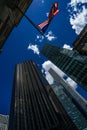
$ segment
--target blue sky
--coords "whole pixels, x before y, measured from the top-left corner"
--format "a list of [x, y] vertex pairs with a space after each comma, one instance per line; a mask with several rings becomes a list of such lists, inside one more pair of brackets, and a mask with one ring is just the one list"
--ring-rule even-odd
[[[0, 113], [5, 114], [9, 114], [10, 106], [11, 95], [13, 83], [14, 73], [15, 69], [15, 65], [24, 61], [26, 61], [30, 59], [34, 60], [38, 65], [41, 70], [44, 71], [45, 69], [46, 78], [50, 80], [51, 78], [47, 72], [50, 65], [51, 67], [52, 65], [44, 56], [40, 54], [40, 51], [45, 43], [51, 43], [58, 46], [64, 47], [70, 49], [72, 48], [72, 44], [75, 39], [82, 29], [87, 22], [87, 10], [86, 3], [87, 5], [87, 0], [75, 0], [63, 1], [59, 0], [58, 3], [59, 3], [59, 7], [60, 13], [54, 18], [49, 27], [46, 33], [46, 38], [43, 38], [35, 28], [23, 17], [21, 21], [18, 26], [14, 28], [4, 45], [2, 53], [0, 55]], [[42, 22], [47, 19], [47, 14], [55, 0], [33, 0], [33, 1], [26, 13], [27, 16], [32, 19], [32, 20], [36, 25]], [[87, 93], [86, 93], [81, 89], [77, 91], [83, 91], [82, 93], [85, 98], [87, 98]], [[75, 85], [73, 82], [72, 85], [73, 83], [75, 87]], [[60, 74], [61, 76], [61, 71]]]

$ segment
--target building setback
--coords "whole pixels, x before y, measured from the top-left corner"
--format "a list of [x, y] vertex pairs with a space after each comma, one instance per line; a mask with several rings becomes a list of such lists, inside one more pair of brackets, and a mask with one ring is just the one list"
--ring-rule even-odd
[[82, 55], [77, 52], [78, 51], [69, 50], [65, 48], [60, 48], [62, 47], [55, 46], [51, 44], [45, 44], [43, 48], [42, 49], [41, 53], [45, 56], [51, 61], [65, 73], [78, 84], [84, 89], [87, 91], [87, 56]]
[[9, 130], [69, 130], [67, 129], [73, 130], [77, 130], [77, 128], [71, 120], [64, 109], [59, 109], [62, 107], [59, 103], [58, 106], [60, 107], [56, 108], [55, 107], [53, 103], [52, 103], [50, 98], [46, 89], [48, 87], [45, 87], [50, 85], [48, 83], [42, 75], [37, 66], [34, 62], [30, 61], [28, 61], [17, 65], [16, 68], [13, 86], [12, 98], [11, 102], [10, 117], [9, 126]]
[[[71, 98], [69, 98], [69, 97], [66, 92], [65, 92], [63, 87], [60, 85], [60, 86], [56, 84], [53, 84], [52, 87], [51, 85], [52, 89], [51, 91], [51, 88], [49, 88], [49, 94], [50, 94], [52, 98], [52, 100], [55, 93], [57, 97], [60, 102], [61, 106], [65, 109], [67, 113], [70, 117], [71, 119], [77, 127], [78, 130], [82, 130], [87, 129], [87, 120], [81, 113], [77, 108], [75, 104], [73, 103]], [[54, 94], [52, 91], [53, 90], [54, 90]], [[55, 102], [54, 100], [53, 102]]]
[[78, 130], [82, 130], [86, 128], [87, 128], [87, 101], [77, 93], [75, 89], [73, 88], [63, 79], [51, 68], [49, 71], [49, 72], [53, 78], [54, 80], [54, 84], [52, 85], [51, 86], [54, 92], [57, 96], [57, 97], [60, 101], [63, 106], [70, 117], [76, 125], [78, 129]]
[[8, 126], [9, 116], [8, 115], [4, 115], [0, 114], [0, 130], [8, 130]]
[[17, 26], [23, 16], [23, 14], [17, 9], [15, 5], [17, 5], [22, 11], [22, 12], [26, 13], [25, 12], [30, 5], [32, 1], [33, 0], [13, 0], [15, 1], [9, 0], [0, 0], [0, 52], [3, 46], [5, 41], [14, 27]]
[[87, 55], [87, 23], [81, 32], [76, 39], [73, 44], [74, 47], [73, 50], [76, 50], [82, 54]]
[[78, 103], [85, 113], [87, 116], [87, 102], [75, 89], [69, 84], [61, 77], [51, 68], [50, 68], [49, 72], [53, 78], [55, 82], [62, 85], [67, 92], [68, 94], [69, 92], [70, 97]]

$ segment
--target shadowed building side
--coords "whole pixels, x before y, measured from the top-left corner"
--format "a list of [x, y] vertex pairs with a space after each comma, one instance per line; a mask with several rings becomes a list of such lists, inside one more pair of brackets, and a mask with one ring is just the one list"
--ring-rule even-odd
[[26, 13], [25, 12], [28, 8], [30, 5], [32, 1], [33, 0], [13, 0], [15, 1], [9, 0], [0, 0], [0, 52], [2, 48], [5, 42], [5, 41], [9, 35], [11, 31], [12, 31], [15, 26], [17, 26], [23, 16], [23, 14], [17, 9], [15, 5], [17, 5], [22, 11], [22, 12]]
[[73, 50], [76, 50], [80, 53], [84, 55], [87, 55], [87, 23], [81, 32], [76, 39], [73, 44], [74, 47]]
[[37, 66], [34, 62], [30, 61], [29, 61], [17, 65], [16, 68], [15, 75], [14, 79], [12, 96], [10, 113], [9, 130], [68, 130], [66, 129], [74, 130], [72, 129], [77, 130], [77, 128], [63, 109], [58, 109], [54, 107], [53, 103], [52, 103], [47, 91], [46, 88], [46, 86], [50, 85], [48, 83], [42, 75]]

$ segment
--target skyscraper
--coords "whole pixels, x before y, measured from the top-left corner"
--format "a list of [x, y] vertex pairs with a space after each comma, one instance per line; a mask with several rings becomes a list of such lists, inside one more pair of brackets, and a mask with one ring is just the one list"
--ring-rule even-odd
[[63, 48], [56, 46], [55, 46], [51, 44], [45, 44], [41, 51], [44, 56], [45, 56], [51, 61], [65, 73], [72, 79], [76, 82], [84, 89], [87, 91], [87, 56], [81, 55], [76, 51], [65, 49], [67, 48]]
[[59, 101], [61, 105], [65, 110], [70, 117], [71, 119], [77, 127], [78, 130], [83, 130], [87, 128], [87, 119], [86, 118], [80, 111], [74, 103], [72, 99], [73, 98], [70, 98], [67, 92], [68, 91], [65, 91], [64, 87], [60, 84], [56, 84], [56, 83], [52, 85], [51, 84], [52, 90], [51, 89], [50, 87], [49, 91], [49, 95], [50, 93], [53, 99], [53, 95], [52, 92], [53, 94], [52, 89], [53, 90]]
[[87, 55], [87, 23], [81, 32], [76, 39], [73, 44], [74, 47], [73, 50], [76, 50], [81, 53]]
[[17, 9], [15, 5], [17, 5], [25, 14], [25, 12], [30, 5], [32, 1], [33, 0], [13, 0], [15, 1], [9, 0], [0, 0], [0, 50], [1, 50], [3, 46], [5, 41], [14, 27], [15, 26], [17, 26], [23, 16], [23, 14]]
[[[10, 117], [9, 126], [9, 130], [66, 130], [68, 129], [73, 130], [77, 130], [77, 128], [66, 113], [62, 108], [61, 111], [58, 111], [58, 110], [52, 103], [49, 97], [48, 93], [45, 87], [50, 85], [48, 83], [42, 75], [37, 66], [34, 62], [30, 61], [29, 61], [17, 65], [16, 68], [15, 75], [14, 79], [12, 96], [11, 105]], [[59, 107], [60, 109], [60, 106]]]
[[[69, 84], [61, 77], [58, 75], [60, 74], [58, 74], [51, 68], [50, 67], [49, 73], [50, 73], [54, 80], [54, 83], [55, 81], [57, 85], [60, 86], [60, 85], [64, 87], [62, 88], [67, 92], [69, 97], [72, 99], [77, 106], [78, 108], [79, 106], [84, 113], [84, 115], [87, 115], [87, 102], [75, 89]], [[75, 102], [76, 102], [77, 103], [75, 103]]]
[[8, 124], [9, 116], [8, 115], [4, 115], [0, 114], [0, 130], [8, 130]]
[[[85, 101], [79, 94], [78, 95], [72, 87], [71, 89], [71, 86], [64, 81], [53, 69], [50, 69], [49, 72], [54, 79], [54, 84], [52, 85], [51, 86], [54, 92], [57, 96], [58, 99], [61, 103], [68, 114], [77, 127], [79, 129], [77, 130], [82, 130], [87, 128], [87, 101]], [[79, 108], [82, 107], [83, 107], [84, 111], [85, 109], [86, 114], [84, 113], [83, 113], [82, 109]]]

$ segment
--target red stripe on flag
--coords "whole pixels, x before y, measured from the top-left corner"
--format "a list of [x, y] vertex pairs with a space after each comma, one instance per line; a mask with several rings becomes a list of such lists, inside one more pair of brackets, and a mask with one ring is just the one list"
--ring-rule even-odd
[[56, 10], [53, 15], [56, 16], [59, 12], [59, 10]]
[[38, 25], [41, 29], [46, 25], [48, 24], [48, 20], [46, 20], [46, 21]]

